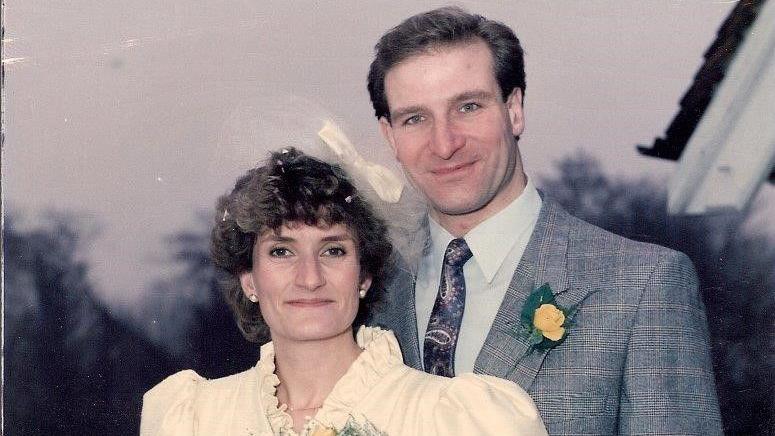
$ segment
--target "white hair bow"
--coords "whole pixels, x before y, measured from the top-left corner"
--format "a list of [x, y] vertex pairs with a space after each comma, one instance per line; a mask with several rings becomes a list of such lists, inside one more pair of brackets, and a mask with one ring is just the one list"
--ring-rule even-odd
[[378, 164], [367, 161], [358, 153], [353, 145], [340, 129], [332, 121], [326, 121], [323, 127], [317, 134], [329, 148], [346, 164], [359, 174], [364, 176], [382, 200], [391, 203], [398, 203], [403, 189], [403, 184], [401, 180], [388, 169]]

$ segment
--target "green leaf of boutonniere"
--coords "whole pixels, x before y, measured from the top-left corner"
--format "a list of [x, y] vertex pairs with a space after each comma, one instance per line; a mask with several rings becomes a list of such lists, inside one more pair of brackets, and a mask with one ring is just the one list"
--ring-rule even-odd
[[532, 346], [536, 346], [537, 345], [544, 340], [544, 338], [540, 331], [536, 329], [534, 329], [532, 333], [530, 335], [530, 342]]
[[548, 283], [537, 288], [529, 295], [524, 304], [520, 316], [522, 334], [527, 336], [532, 348], [543, 350], [555, 347], [564, 341], [568, 334], [575, 308], [566, 309], [556, 304], [554, 295]]
[[554, 296], [550, 287], [549, 284], [545, 284], [535, 289], [528, 297], [523, 307], [521, 314], [521, 321], [524, 326], [532, 326], [535, 311], [543, 304], [550, 304], [554, 303]]

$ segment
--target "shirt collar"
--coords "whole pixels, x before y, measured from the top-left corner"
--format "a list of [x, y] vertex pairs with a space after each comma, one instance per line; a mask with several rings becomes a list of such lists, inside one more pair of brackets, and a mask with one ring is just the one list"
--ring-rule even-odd
[[[491, 283], [509, 253], [526, 230], [530, 228], [536, 220], [541, 208], [542, 201], [531, 179], [529, 177], [522, 193], [505, 208], [476, 226], [467, 233], [464, 237], [473, 254], [474, 259], [482, 271], [487, 282]], [[431, 218], [430, 223], [431, 249], [429, 259], [433, 265], [441, 265], [447, 245], [455, 237]]]

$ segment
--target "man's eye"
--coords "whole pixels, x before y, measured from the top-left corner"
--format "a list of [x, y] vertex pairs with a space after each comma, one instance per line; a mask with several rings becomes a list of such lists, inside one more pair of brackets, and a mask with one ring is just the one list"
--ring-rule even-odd
[[460, 111], [463, 112], [471, 112], [477, 110], [481, 107], [479, 104], [471, 102], [472, 103], [467, 103], [461, 106]]
[[272, 249], [271, 249], [269, 253], [270, 257], [286, 257], [291, 255], [292, 254], [290, 250], [284, 247], [276, 247]]
[[419, 123], [423, 121], [424, 117], [420, 115], [414, 115], [404, 120], [403, 124], [406, 125], [414, 125]]

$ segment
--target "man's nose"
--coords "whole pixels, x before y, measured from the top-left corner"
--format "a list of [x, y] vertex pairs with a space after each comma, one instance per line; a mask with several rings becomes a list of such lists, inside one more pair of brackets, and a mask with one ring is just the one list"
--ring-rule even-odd
[[313, 291], [319, 288], [325, 284], [325, 277], [319, 260], [317, 256], [300, 256], [297, 264], [295, 281], [297, 286], [307, 290]]
[[451, 121], [442, 119], [434, 123], [433, 127], [430, 147], [434, 154], [443, 159], [448, 159], [452, 157], [458, 149], [460, 149], [465, 143], [465, 138], [457, 129]]

